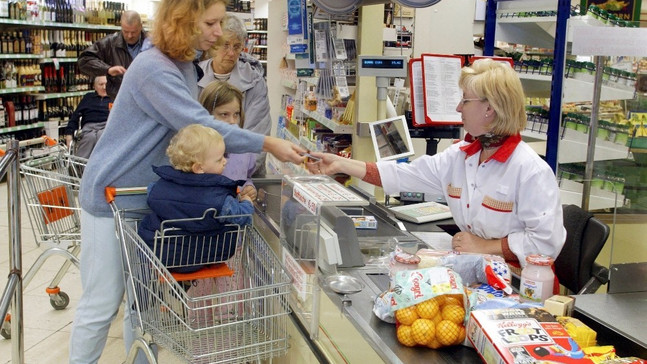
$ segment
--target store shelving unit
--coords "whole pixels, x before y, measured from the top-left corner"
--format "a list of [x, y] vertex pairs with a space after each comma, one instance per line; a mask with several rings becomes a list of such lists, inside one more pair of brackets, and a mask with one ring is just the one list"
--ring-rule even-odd
[[[594, 82], [572, 78], [565, 78], [565, 61], [571, 47], [572, 29], [580, 26], [591, 27], [591, 32], [605, 25], [598, 20], [584, 16], [571, 16], [571, 2], [567, 0], [488, 0], [486, 15], [484, 55], [493, 55], [495, 40], [544, 48], [553, 49], [553, 70], [552, 75], [529, 74], [519, 73], [526, 95], [530, 97], [550, 97], [549, 120], [547, 134], [525, 130], [522, 134], [527, 141], [539, 141], [545, 144], [545, 157], [550, 166], [556, 171], [559, 164], [586, 162], [589, 145], [589, 134], [561, 127], [562, 103], [589, 101], [593, 100]], [[594, 155], [596, 160], [615, 160], [629, 158], [629, 150], [625, 145], [596, 139]], [[590, 200], [592, 208], [607, 208], [621, 205], [625, 196], [606, 196], [602, 190], [591, 189]], [[633, 89], [605, 85], [601, 87], [600, 100], [613, 100], [630, 99], [634, 97]], [[561, 185], [563, 203], [578, 203], [582, 201], [582, 183], [567, 181]], [[547, 12], [556, 15], [544, 16], [522, 16], [534, 12]], [[616, 197], [621, 204], [616, 203]]]
[[[20, 31], [25, 29], [64, 30], [83, 30], [91, 32], [97, 32], [116, 31], [120, 30], [120, 26], [108, 25], [101, 25], [82, 23], [63, 23], [47, 21], [42, 21], [6, 19], [0, 19], [0, 25], [4, 31]], [[21, 87], [0, 89], [0, 95], [24, 95], [33, 96], [36, 101], [81, 96], [92, 90], [67, 92], [45, 93], [45, 86], [30, 86], [28, 87]], [[20, 54], [0, 54], [0, 60], [37, 60], [39, 64], [58, 63], [77, 63], [77, 57], [46, 57], [40, 54]], [[44, 120], [39, 120], [39, 122], [26, 125], [21, 125], [13, 127], [0, 128], [0, 137], [9, 133], [13, 133], [18, 131], [40, 129], [47, 130], [48, 123]], [[43, 138], [33, 138], [34, 141], [40, 142]]]
[[[310, 88], [318, 89], [320, 68], [313, 70], [309, 76], [299, 74], [297, 64], [303, 60], [289, 52], [288, 39], [287, 16], [283, 16], [281, 25], [282, 41], [281, 47], [283, 51], [281, 67], [288, 67], [280, 70], [280, 78], [281, 92], [284, 98], [291, 97], [292, 119], [288, 121], [284, 104], [279, 115], [277, 135], [292, 142], [312, 151], [325, 151], [322, 144], [298, 133], [294, 120], [298, 120], [302, 122], [307, 119], [313, 119], [329, 130], [328, 134], [353, 134], [355, 128], [351, 125], [345, 125], [331, 119], [318, 110], [307, 110], [304, 105], [305, 95]], [[268, 157], [268, 165], [276, 172], [285, 171], [294, 174], [306, 174], [310, 173], [300, 166], [286, 165]], [[318, 102], [326, 101], [318, 96]], [[353, 86], [349, 86], [352, 93]]]
[[[484, 55], [493, 56], [495, 40], [500, 40], [512, 43], [529, 44], [544, 48], [550, 48], [554, 49], [553, 58], [553, 74], [550, 80], [550, 101], [549, 122], [546, 141], [546, 161], [556, 172], [558, 160], [558, 147], [560, 136], [560, 127], [562, 104], [562, 97], [564, 89], [564, 69], [566, 56], [567, 36], [567, 23], [570, 16], [571, 0], [487, 0], [484, 46]], [[556, 16], [523, 18], [518, 17], [498, 18], [502, 14], [539, 11], [556, 10]]]

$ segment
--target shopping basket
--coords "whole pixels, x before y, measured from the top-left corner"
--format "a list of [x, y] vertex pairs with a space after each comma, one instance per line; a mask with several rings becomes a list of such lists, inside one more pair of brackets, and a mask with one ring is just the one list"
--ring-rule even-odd
[[[291, 281], [277, 257], [259, 233], [250, 225], [227, 224], [226, 232], [216, 235], [193, 235], [183, 232], [177, 223], [195, 219], [164, 221], [155, 237], [153, 249], [137, 234], [137, 223], [148, 212], [119, 210], [114, 196], [145, 192], [145, 188], [133, 189], [116, 189], [108, 188], [105, 195], [114, 213], [117, 233], [123, 251], [123, 268], [127, 291], [136, 311], [131, 316], [133, 325], [139, 333], [126, 362], [132, 362], [140, 348], [152, 363], [156, 363], [150, 347], [154, 342], [189, 363], [245, 363], [263, 360], [282, 355], [287, 351], [287, 323], [289, 312], [288, 298]], [[196, 295], [186, 282], [203, 282], [214, 279], [216, 291]], [[175, 273], [171, 271], [190, 267], [182, 263], [186, 256], [199, 257], [193, 260], [207, 267], [192, 273]], [[232, 254], [210, 254], [208, 250], [226, 245]], [[162, 255], [171, 251], [183, 256], [179, 259], [169, 259]], [[200, 219], [221, 219], [208, 210]], [[164, 244], [184, 247], [185, 249], [166, 249]], [[185, 247], [208, 241], [198, 249]], [[160, 257], [167, 262], [175, 262], [165, 267]]]

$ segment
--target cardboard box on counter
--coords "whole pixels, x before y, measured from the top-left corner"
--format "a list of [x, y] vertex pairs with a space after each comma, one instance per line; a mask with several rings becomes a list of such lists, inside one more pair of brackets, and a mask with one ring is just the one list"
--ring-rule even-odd
[[356, 229], [377, 229], [377, 221], [374, 216], [368, 215], [349, 215], [349, 216], [352, 220]]
[[555, 316], [571, 316], [573, 311], [574, 305], [574, 298], [567, 296], [558, 295], [554, 295], [544, 301], [544, 309], [549, 312]]
[[467, 328], [467, 334], [468, 338], [484, 361], [489, 364], [512, 364], [546, 362], [573, 363], [594, 363], [589, 359], [585, 358], [581, 349], [569, 335], [563, 326], [557, 321], [553, 315], [543, 309], [524, 308], [522, 309], [509, 309], [475, 310], [471, 312]]

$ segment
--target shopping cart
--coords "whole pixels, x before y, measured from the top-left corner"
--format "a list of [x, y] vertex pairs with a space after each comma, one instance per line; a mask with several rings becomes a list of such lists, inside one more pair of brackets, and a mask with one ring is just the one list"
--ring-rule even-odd
[[[201, 219], [219, 219], [210, 209], [200, 218], [165, 221], [155, 235], [153, 250], [137, 234], [137, 223], [148, 212], [120, 210], [115, 202], [115, 196], [144, 193], [146, 188], [132, 189], [118, 189], [106, 188], [106, 197], [114, 213], [117, 232], [123, 250], [123, 269], [127, 292], [137, 311], [130, 316], [138, 334], [126, 362], [132, 362], [140, 348], [151, 363], [156, 363], [150, 346], [155, 342], [189, 363], [245, 363], [263, 360], [282, 355], [287, 351], [287, 323], [289, 312], [288, 298], [291, 281], [275, 254], [260, 235], [251, 225], [243, 226], [228, 224], [225, 232], [217, 235], [190, 235], [177, 228], [184, 222], [195, 222]], [[187, 282], [203, 282], [212, 279], [217, 291], [195, 295]], [[170, 271], [191, 267], [182, 263], [188, 255], [207, 267], [191, 273], [174, 273]], [[228, 253], [210, 254], [214, 247], [224, 247], [231, 249]], [[165, 266], [160, 257], [170, 265]]]
[[[36, 243], [40, 247], [45, 248], [24, 276], [23, 281], [23, 290], [27, 287], [38, 271], [49, 258], [55, 256], [61, 256], [66, 260], [45, 290], [49, 296], [51, 306], [58, 311], [67, 307], [71, 299], [58, 286], [72, 263], [79, 267], [80, 239], [80, 208], [78, 202], [78, 193], [82, 171], [87, 163], [86, 159], [73, 156], [68, 154], [63, 146], [56, 145], [48, 148], [30, 150], [30, 155], [24, 157], [20, 165], [20, 172], [23, 177], [21, 185], [22, 198], [25, 204]], [[9, 327], [10, 315], [6, 315], [5, 323], [0, 330], [0, 335], [7, 339], [12, 336]]]

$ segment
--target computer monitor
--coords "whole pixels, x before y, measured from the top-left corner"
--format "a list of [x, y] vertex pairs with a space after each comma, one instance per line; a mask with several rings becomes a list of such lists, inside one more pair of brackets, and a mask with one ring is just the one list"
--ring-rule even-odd
[[372, 122], [369, 123], [369, 127], [377, 161], [386, 160], [393, 160], [414, 155], [413, 147], [407, 124], [404, 115], [391, 118]]

